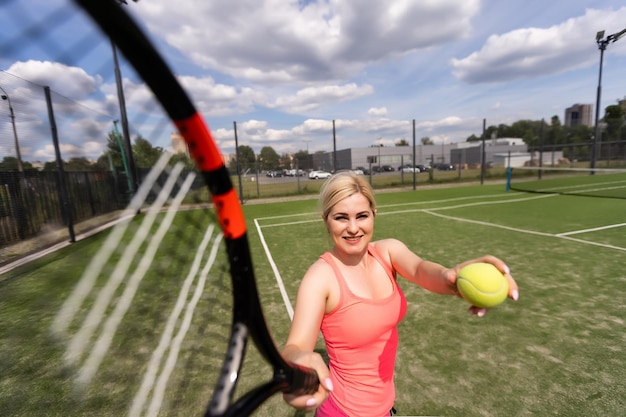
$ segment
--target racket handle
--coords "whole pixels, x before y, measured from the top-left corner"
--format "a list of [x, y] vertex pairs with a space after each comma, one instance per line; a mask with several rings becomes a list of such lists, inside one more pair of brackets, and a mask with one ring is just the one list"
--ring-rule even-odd
[[318, 389], [320, 381], [315, 370], [292, 363], [291, 365], [292, 369], [290, 373], [289, 382], [287, 388], [283, 392], [285, 393], [299, 395], [306, 395], [315, 393]]

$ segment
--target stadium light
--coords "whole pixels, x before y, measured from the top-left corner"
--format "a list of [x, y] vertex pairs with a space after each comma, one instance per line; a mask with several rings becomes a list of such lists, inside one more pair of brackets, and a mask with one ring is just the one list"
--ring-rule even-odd
[[619, 39], [626, 34], [626, 28], [621, 31], [610, 35], [608, 35], [605, 40], [604, 36], [605, 32], [604, 30], [597, 32], [596, 37], [596, 41], [600, 50], [600, 57], [599, 74], [597, 91], [595, 115], [595, 122], [594, 135], [591, 153], [590, 169], [594, 169], [596, 164], [598, 140], [600, 134], [599, 130], [599, 126], [601, 91], [602, 72], [603, 64], [603, 56], [608, 44], [616, 42]]
[[10, 98], [7, 92], [0, 86], [0, 90], [4, 93], [1, 96], [2, 100], [6, 100], [8, 102], [13, 131], [14, 141], [15, 150], [17, 159], [18, 169], [19, 172], [23, 172], [23, 165], [21, 155], [16, 127], [14, 111], [11, 102]]

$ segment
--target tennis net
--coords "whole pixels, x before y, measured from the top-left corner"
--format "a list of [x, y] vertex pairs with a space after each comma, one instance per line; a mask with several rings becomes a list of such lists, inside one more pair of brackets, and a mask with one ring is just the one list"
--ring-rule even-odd
[[626, 199], [626, 169], [605, 169], [538, 167], [509, 167], [507, 174], [507, 190], [538, 193], [573, 195], [608, 198], [621, 198]]

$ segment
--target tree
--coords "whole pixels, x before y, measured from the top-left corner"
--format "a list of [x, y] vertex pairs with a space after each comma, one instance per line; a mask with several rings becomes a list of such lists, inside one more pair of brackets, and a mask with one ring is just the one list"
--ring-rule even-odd
[[184, 153], [177, 153], [171, 156], [170, 162], [173, 164], [181, 162], [182, 163], [183, 163], [185, 168], [188, 169], [195, 169], [196, 167], [192, 159], [189, 157]]
[[119, 167], [124, 166], [122, 158], [122, 154], [120, 146], [121, 137], [118, 136], [115, 131], [110, 131], [107, 137], [107, 150], [104, 156], [108, 158], [109, 155], [114, 166]]
[[273, 148], [269, 146], [264, 146], [261, 150], [258, 157], [259, 165], [260, 170], [270, 171], [277, 170], [280, 166], [280, 158], [277, 152]]
[[420, 139], [422, 145], [433, 145], [434, 143], [430, 137], [422, 137], [421, 140]]
[[404, 137], [397, 142], [395, 144], [396, 147], [405, 146], [410, 146], [408, 142]]
[[[240, 145], [238, 148], [239, 166], [240, 172], [244, 173], [249, 170], [254, 169], [256, 164], [256, 157], [254, 151], [250, 146], [244, 145]], [[232, 172], [236, 172], [237, 162], [236, 158], [233, 158], [229, 164], [229, 168]]]
[[550, 125], [546, 128], [544, 125], [544, 144], [549, 144], [554, 145], [559, 144], [563, 144], [567, 142], [567, 135], [565, 130], [561, 124], [559, 117], [555, 115], [551, 119]]
[[41, 171], [50, 172], [56, 171], [57, 168], [56, 163], [55, 161], [48, 161], [46, 162], [45, 162], [43, 167]]
[[606, 141], [620, 140], [621, 138], [622, 128], [624, 124], [624, 112], [622, 108], [618, 105], [611, 105], [606, 107], [605, 114], [603, 119], [606, 124]]
[[69, 161], [64, 163], [63, 168], [66, 171], [93, 171], [94, 167], [92, 163], [87, 158], [83, 157], [72, 157]]
[[[0, 171], [18, 171], [18, 161], [16, 157], [10, 156], [5, 156], [0, 164]], [[23, 169], [25, 170], [32, 169], [32, 164], [23, 160]]]
[[[297, 164], [298, 168], [303, 170], [307, 170], [312, 168], [312, 158], [308, 151], [304, 150], [300, 150], [293, 155], [293, 159], [294, 163], [295, 164], [297, 160]], [[295, 168], [295, 166], [292, 167]]]
[[291, 163], [292, 165], [292, 156], [288, 153], [284, 153], [280, 155], [279, 160], [279, 164], [278, 168], [281, 169], [287, 169], [292, 168]]
[[140, 135], [136, 137], [135, 142], [132, 147], [133, 157], [137, 168], [150, 168], [155, 165], [155, 164], [164, 151], [161, 147], [153, 147], [151, 143]]

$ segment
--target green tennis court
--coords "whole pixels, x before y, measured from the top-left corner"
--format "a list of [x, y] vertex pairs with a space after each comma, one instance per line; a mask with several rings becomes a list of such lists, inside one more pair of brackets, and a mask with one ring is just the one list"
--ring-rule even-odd
[[[408, 314], [400, 326], [400, 347], [396, 364], [397, 408], [400, 415], [483, 416], [588, 415], [619, 416], [626, 407], [623, 365], [626, 285], [623, 261], [626, 250], [626, 202], [621, 199], [505, 191], [504, 184], [452, 187], [379, 193], [376, 238], [394, 237], [402, 240], [424, 258], [450, 265], [485, 254], [492, 254], [506, 260], [521, 289], [518, 303], [508, 301], [480, 320], [466, 312], [468, 305], [461, 300], [430, 294], [401, 280], [409, 304]], [[72, 395], [71, 373], [61, 366], [64, 348], [49, 337], [50, 323], [80, 276], [88, 258], [96, 252], [108, 233], [103, 232], [1, 276], [0, 293], [1, 347], [0, 358], [0, 407], [6, 415], [125, 416], [138, 389], [182, 282], [147, 276], [113, 341], [113, 345], [85, 398], [78, 402]], [[278, 345], [285, 342], [289, 326], [289, 309], [293, 305], [299, 280], [308, 266], [330, 245], [313, 199], [245, 205], [250, 237], [264, 310]], [[209, 322], [218, 318], [221, 301], [211, 289], [224, 283], [211, 276], [195, 310], [175, 367], [166, 383], [159, 416], [201, 415], [209, 398], [219, 358], [211, 343], [224, 337]], [[242, 384], [248, 388], [263, 380], [269, 368], [251, 351], [243, 368]], [[278, 395], [255, 413], [259, 416], [294, 415]]]

